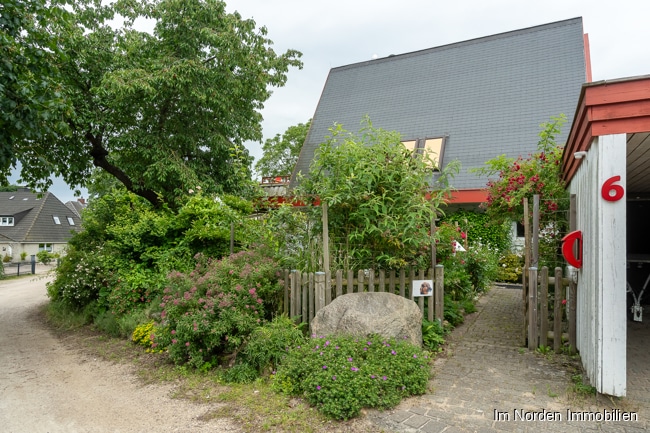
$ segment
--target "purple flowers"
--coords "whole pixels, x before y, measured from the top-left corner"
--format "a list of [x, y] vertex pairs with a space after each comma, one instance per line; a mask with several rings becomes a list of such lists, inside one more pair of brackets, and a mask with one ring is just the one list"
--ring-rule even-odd
[[320, 390], [321, 388], [320, 384], [319, 386], [318, 384], [316, 387], [317, 390]]
[[351, 358], [350, 356], [347, 360], [350, 362], [354, 361], [353, 360], [352, 356]]
[[325, 365], [322, 367], [325, 371], [327, 368], [327, 366]]
[[386, 378], [388, 377], [384, 376], [383, 375], [382, 380], [386, 381], [388, 379]]
[[354, 367], [351, 367], [351, 371], [355, 372], [358, 371], [358, 368]]
[[336, 376], [332, 376], [332, 380], [336, 380]]
[[396, 352], [393, 350], [391, 350], [391, 354], [394, 355], [396, 355]]

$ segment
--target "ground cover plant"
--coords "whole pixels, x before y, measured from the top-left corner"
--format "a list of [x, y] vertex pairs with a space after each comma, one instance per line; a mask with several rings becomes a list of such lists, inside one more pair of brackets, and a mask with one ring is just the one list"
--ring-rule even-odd
[[273, 388], [288, 395], [304, 397], [309, 403], [328, 416], [344, 420], [357, 416], [363, 407], [383, 409], [392, 407], [399, 403], [403, 397], [426, 393], [429, 376], [429, 353], [404, 341], [383, 338], [376, 335], [358, 338], [349, 336], [327, 337], [314, 335], [311, 339], [298, 346], [288, 349], [287, 357], [280, 365], [273, 379]]

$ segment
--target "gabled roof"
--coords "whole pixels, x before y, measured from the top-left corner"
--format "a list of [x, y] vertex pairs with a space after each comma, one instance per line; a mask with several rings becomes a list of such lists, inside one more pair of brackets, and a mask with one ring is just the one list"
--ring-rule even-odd
[[[19, 243], [31, 242], [46, 243], [66, 243], [72, 235], [71, 230], [79, 231], [81, 227], [81, 219], [52, 194], [47, 192], [40, 197], [26, 188], [21, 188], [14, 192], [0, 192], [0, 216], [14, 216], [14, 226], [0, 226], [0, 240], [6, 238]], [[56, 224], [54, 216], [58, 217], [60, 224]], [[70, 225], [68, 217], [73, 221], [74, 225]]]
[[561, 113], [570, 117], [560, 140], [565, 140], [582, 83], [586, 80], [585, 40], [581, 17], [557, 22], [433, 48], [344, 66], [331, 69], [313, 118], [311, 127], [292, 177], [295, 182], [297, 172], [307, 174], [316, 149], [334, 123], [340, 123], [347, 130], [356, 132], [364, 115], [368, 114], [374, 126], [400, 132], [404, 140], [447, 137], [442, 164], [457, 159], [462, 163], [462, 170], [453, 181], [453, 187], [460, 189], [484, 188], [487, 180], [467, 171], [471, 168], [484, 166], [484, 161], [504, 153], [510, 157], [525, 156], [536, 150], [540, 124]]
[[86, 206], [85, 201], [82, 201], [79, 200], [75, 201], [69, 201], [65, 203], [65, 207], [66, 206], [71, 210], [78, 216], [81, 217], [81, 214], [82, 210], [86, 208]]

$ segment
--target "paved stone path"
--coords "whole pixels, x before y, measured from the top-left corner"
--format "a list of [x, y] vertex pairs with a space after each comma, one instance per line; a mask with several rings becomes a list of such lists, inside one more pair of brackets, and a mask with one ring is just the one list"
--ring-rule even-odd
[[[477, 312], [467, 317], [466, 323], [456, 329], [450, 336], [447, 356], [438, 360], [433, 368], [435, 377], [431, 380], [432, 392], [427, 395], [407, 400], [394, 410], [368, 414], [380, 431], [395, 432], [455, 433], [462, 432], [590, 432], [597, 431], [635, 433], [650, 430], [650, 397], [642, 389], [634, 399], [612, 399], [576, 394], [571, 377], [577, 373], [578, 362], [565, 355], [542, 355], [522, 348], [521, 289], [494, 288], [479, 300]], [[637, 413], [638, 422], [567, 421], [567, 409], [574, 411], [613, 411], [618, 410]], [[525, 411], [531, 416], [542, 411], [548, 415], [558, 412], [562, 421], [522, 421], [517, 415]]]

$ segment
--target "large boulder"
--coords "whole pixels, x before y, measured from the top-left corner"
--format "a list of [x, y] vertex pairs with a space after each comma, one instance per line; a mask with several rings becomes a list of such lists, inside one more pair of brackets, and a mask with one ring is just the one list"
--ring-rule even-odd
[[336, 298], [332, 303], [318, 311], [311, 324], [312, 333], [318, 335], [338, 335], [343, 334], [363, 337], [372, 334], [377, 334], [387, 338], [406, 339], [416, 346], [422, 346], [422, 315], [416, 303], [409, 299], [385, 292], [365, 292], [347, 294]]

